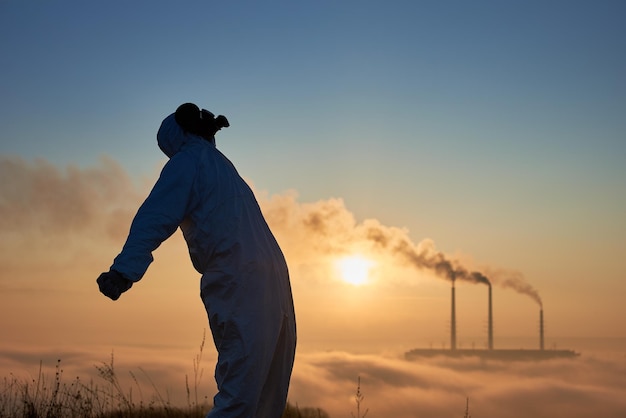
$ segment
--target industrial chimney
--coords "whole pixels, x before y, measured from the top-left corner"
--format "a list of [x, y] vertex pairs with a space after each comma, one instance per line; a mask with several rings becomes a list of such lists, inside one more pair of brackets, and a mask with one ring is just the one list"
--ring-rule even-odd
[[542, 307], [539, 311], [539, 349], [543, 351], [543, 309]]
[[488, 286], [488, 348], [489, 350], [493, 350], [493, 326], [492, 303], [492, 287], [490, 283]]
[[451, 350], [456, 350], [456, 325], [455, 302], [455, 282], [456, 281], [452, 280], [451, 297]]

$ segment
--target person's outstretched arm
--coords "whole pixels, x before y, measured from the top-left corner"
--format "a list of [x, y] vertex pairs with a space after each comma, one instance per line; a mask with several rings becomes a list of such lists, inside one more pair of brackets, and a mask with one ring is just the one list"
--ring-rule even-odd
[[[109, 297], [115, 300], [134, 283], [142, 278], [153, 259], [152, 252], [159, 247], [161, 243], [171, 236], [182, 222], [186, 214], [196, 173], [196, 165], [191, 155], [184, 153], [178, 153], [172, 157], [164, 167], [158, 180], [147, 198], [138, 210], [132, 222], [129, 234], [121, 252], [114, 260], [110, 273], [105, 273], [97, 280], [102, 292]], [[118, 275], [128, 283], [120, 281]]]

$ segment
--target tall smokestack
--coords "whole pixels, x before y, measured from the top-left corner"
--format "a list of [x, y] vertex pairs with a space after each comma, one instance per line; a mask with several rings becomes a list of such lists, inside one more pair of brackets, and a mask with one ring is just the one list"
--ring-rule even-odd
[[543, 307], [539, 312], [539, 349], [543, 351]]
[[455, 302], [455, 282], [456, 281], [452, 280], [451, 297], [451, 350], [456, 350], [456, 325]]
[[488, 291], [488, 348], [489, 350], [493, 350], [493, 326], [492, 303], [492, 288], [491, 284], [489, 284]]

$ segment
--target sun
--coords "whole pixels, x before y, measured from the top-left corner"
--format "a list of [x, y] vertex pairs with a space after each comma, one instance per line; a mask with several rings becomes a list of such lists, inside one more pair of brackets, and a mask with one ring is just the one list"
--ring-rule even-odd
[[342, 280], [353, 285], [363, 285], [368, 281], [370, 268], [375, 264], [370, 260], [360, 255], [354, 255], [352, 256], [344, 257], [336, 261], [336, 266], [338, 269]]

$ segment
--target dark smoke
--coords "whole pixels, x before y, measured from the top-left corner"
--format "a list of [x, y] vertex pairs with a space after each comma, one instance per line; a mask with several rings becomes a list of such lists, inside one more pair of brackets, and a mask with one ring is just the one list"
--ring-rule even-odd
[[490, 271], [490, 276], [495, 283], [502, 287], [512, 289], [521, 294], [527, 295], [531, 298], [542, 308], [543, 308], [542, 300], [537, 290], [526, 281], [522, 273], [498, 270], [492, 273]]
[[436, 250], [433, 243], [429, 240], [425, 240], [417, 246], [413, 245], [405, 236], [397, 239], [396, 235], [378, 224], [370, 223], [367, 229], [366, 238], [382, 249], [390, 251], [398, 255], [411, 265], [417, 268], [431, 271], [439, 277], [453, 281], [459, 280], [489, 285], [493, 282], [502, 287], [512, 289], [521, 294], [529, 296], [542, 307], [542, 301], [537, 290], [526, 281], [521, 273], [500, 271], [487, 273], [491, 279], [485, 274], [475, 271], [469, 271], [458, 262], [448, 259], [446, 255]]
[[459, 280], [490, 285], [490, 281], [486, 276], [479, 272], [471, 272], [456, 262], [451, 261], [442, 253], [434, 249], [433, 245], [424, 243], [421, 249], [405, 239], [398, 240], [400, 241], [393, 244], [393, 239], [386, 234], [382, 229], [371, 226], [367, 232], [367, 238], [375, 243], [382, 248], [389, 250], [401, 257], [411, 265], [419, 269], [425, 269], [433, 272], [439, 277], [452, 281]]

